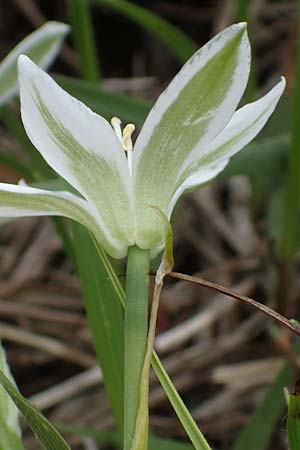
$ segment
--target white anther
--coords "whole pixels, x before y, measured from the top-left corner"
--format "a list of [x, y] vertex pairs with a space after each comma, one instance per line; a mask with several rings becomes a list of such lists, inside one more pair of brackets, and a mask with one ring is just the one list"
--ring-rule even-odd
[[132, 151], [133, 147], [131, 136], [135, 129], [135, 126], [132, 124], [127, 124], [123, 131], [123, 137], [122, 141], [124, 150], [128, 152]]

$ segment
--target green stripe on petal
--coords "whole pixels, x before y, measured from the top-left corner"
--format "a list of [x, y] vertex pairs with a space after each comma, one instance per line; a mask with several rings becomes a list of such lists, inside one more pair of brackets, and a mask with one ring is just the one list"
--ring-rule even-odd
[[62, 216], [70, 218], [82, 224], [94, 235], [96, 239], [105, 249], [111, 256], [118, 258], [125, 256], [127, 251], [127, 246], [121, 246], [112, 239], [110, 235], [106, 235], [95, 217], [91, 212], [88, 203], [84, 200], [68, 192], [56, 192], [33, 188], [28, 186], [0, 183], [0, 217], [16, 217], [39, 216]]
[[17, 45], [4, 59], [0, 64], [0, 107], [6, 103], [17, 94], [18, 90], [17, 64], [17, 60], [20, 54], [25, 54], [42, 67], [46, 69], [52, 62], [60, 49], [62, 42], [69, 30], [69, 26], [65, 24], [57, 22], [47, 22], [47, 23], [28, 36]]
[[126, 247], [134, 244], [134, 224], [130, 195], [130, 180], [126, 156], [111, 126], [106, 120], [94, 113], [83, 104], [62, 90], [49, 76], [39, 69], [27, 58], [21, 56], [19, 62], [19, 75], [21, 90], [22, 119], [27, 133], [32, 142], [52, 168], [63, 177], [85, 197], [102, 229], [120, 247]]
[[[249, 74], [250, 52], [245, 24], [238, 24], [229, 28], [214, 38], [191, 58], [160, 97], [148, 117], [137, 141], [134, 153], [134, 164], [135, 186], [138, 229], [141, 230], [136, 243], [142, 247], [152, 247], [158, 245], [162, 238], [161, 227], [152, 214], [150, 219], [148, 210], [138, 205], [147, 204], [156, 206], [167, 215], [171, 200], [175, 191], [178, 178], [193, 156], [193, 151], [200, 146], [205, 147], [224, 127], [230, 119], [244, 91]], [[156, 222], [156, 227], [152, 226], [152, 222]], [[152, 229], [148, 226], [149, 222]]]

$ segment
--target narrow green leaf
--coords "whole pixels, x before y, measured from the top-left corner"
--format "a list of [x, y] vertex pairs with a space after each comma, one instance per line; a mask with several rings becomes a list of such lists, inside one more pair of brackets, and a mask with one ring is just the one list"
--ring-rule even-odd
[[[235, 15], [236, 21], [239, 22], [243, 21], [248, 22], [249, 32], [250, 37], [251, 35], [252, 23], [252, 19], [250, 11], [250, 0], [235, 0], [236, 4], [236, 8]], [[256, 52], [252, 52], [253, 54], [251, 65], [250, 74], [248, 84], [244, 96], [246, 102], [250, 102], [254, 100], [255, 95], [258, 89], [256, 70], [255, 58], [254, 57]]]
[[109, 119], [114, 116], [118, 116], [125, 122], [132, 122], [139, 126], [143, 123], [150, 109], [150, 104], [146, 101], [136, 99], [124, 94], [116, 94], [102, 89], [92, 83], [63, 76], [55, 76], [57, 82], [68, 92], [89, 106], [91, 109]]
[[56, 56], [62, 44], [63, 40], [69, 29], [68, 25], [57, 22], [48, 22], [28, 36], [17, 45], [4, 59], [0, 64], [0, 106], [2, 106], [13, 98], [18, 93], [17, 70], [17, 59], [20, 54], [26, 54], [40, 66], [46, 69], [52, 62]]
[[79, 55], [81, 71], [84, 79], [93, 82], [99, 81], [101, 77], [101, 73], [98, 60], [96, 45], [94, 39], [92, 22], [90, 12], [90, 6], [88, 1], [84, 0], [68, 0], [68, 9], [72, 30], [72, 34], [75, 46]]
[[121, 306], [117, 300], [116, 295], [106, 271], [87, 231], [79, 224], [73, 224], [74, 238], [74, 248], [76, 253], [78, 270], [80, 275], [89, 324], [92, 334], [97, 357], [103, 373], [104, 381], [120, 433], [122, 433], [123, 427], [123, 379], [124, 368], [123, 361], [123, 329], [124, 327]]
[[194, 446], [195, 450], [211, 450], [205, 438], [199, 429], [196, 423], [190, 414], [186, 406], [180, 397], [176, 389], [167, 373], [161, 363], [156, 353], [154, 351], [152, 358], [152, 365], [159, 380], [162, 386], [180, 421]]
[[290, 394], [288, 406], [288, 434], [289, 440], [290, 450], [299, 450], [300, 446], [300, 393]]
[[271, 386], [268, 388], [261, 404], [252, 417], [246, 427], [242, 430], [233, 447], [233, 450], [267, 450], [269, 447], [269, 443], [285, 404], [285, 399], [283, 393], [283, 388], [290, 383], [292, 375], [291, 367], [286, 364], [282, 369]]
[[284, 201], [285, 209], [285, 220], [282, 235], [282, 253], [285, 261], [291, 264], [297, 248], [299, 232], [300, 208], [300, 178], [299, 174], [300, 162], [299, 144], [300, 140], [300, 129], [299, 125], [300, 121], [300, 0], [297, 0], [297, 5], [296, 20], [297, 26], [296, 51], [296, 68], [294, 92], [294, 106], [292, 118], [291, 141], [289, 152], [289, 157], [288, 170], [286, 184], [286, 193]]
[[[0, 369], [0, 382], [4, 388], [16, 405], [35, 434], [40, 443], [45, 450], [72, 450], [54, 427], [41, 413], [35, 406], [30, 404], [20, 393], [10, 380], [6, 376]], [[17, 450], [17, 447], [10, 450]], [[8, 450], [7, 448], [2, 450]]]
[[235, 14], [237, 22], [247, 20], [248, 16], [249, 6], [249, 1], [247, 0], [235, 0], [236, 4], [236, 14]]
[[[18, 411], [16, 406], [7, 393], [1, 386], [0, 389], [0, 450], [24, 450], [24, 447], [22, 443], [21, 432], [19, 424]], [[7, 363], [5, 353], [0, 341], [0, 369], [7, 377], [13, 384], [14, 382], [9, 367]]]
[[196, 50], [197, 46], [192, 39], [187, 36], [187, 35], [164, 19], [153, 12], [146, 9], [139, 5], [130, 2], [126, 0], [92, 0], [101, 5], [107, 6], [116, 12], [123, 15], [148, 31], [164, 43], [181, 62], [185, 62]]

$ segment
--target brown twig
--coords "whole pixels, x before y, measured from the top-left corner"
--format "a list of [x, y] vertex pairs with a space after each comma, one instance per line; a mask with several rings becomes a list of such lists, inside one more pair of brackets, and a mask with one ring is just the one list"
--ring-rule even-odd
[[218, 284], [214, 283], [192, 276], [175, 272], [170, 272], [167, 276], [174, 278], [179, 279], [199, 285], [219, 292], [225, 295], [235, 299], [243, 302], [259, 310], [264, 314], [272, 318], [279, 323], [290, 329], [294, 333], [300, 336], [300, 328], [293, 324], [291, 321], [274, 310], [261, 303], [260, 303], [249, 297], [240, 294], [230, 289]]

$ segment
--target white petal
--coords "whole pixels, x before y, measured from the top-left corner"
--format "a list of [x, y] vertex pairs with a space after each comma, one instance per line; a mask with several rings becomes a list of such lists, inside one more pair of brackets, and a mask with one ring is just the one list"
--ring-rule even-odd
[[[156, 206], [166, 213], [176, 188], [176, 184], [182, 170], [188, 166], [196, 147], [205, 147], [226, 126], [238, 104], [246, 86], [249, 73], [250, 57], [250, 49], [245, 24], [238, 24], [230, 27], [215, 37], [192, 57], [185, 65], [166, 90], [159, 98], [149, 115], [137, 140], [134, 152], [134, 176], [136, 200], [136, 204], [151, 204]], [[158, 233], [151, 238], [149, 229], [144, 236], [140, 236], [138, 242], [140, 246], [153, 245], [157, 239]], [[143, 208], [137, 207], [139, 228], [145, 230], [150, 220], [143, 212]]]
[[57, 55], [64, 39], [69, 30], [69, 26], [65, 24], [57, 22], [48, 22], [29, 35], [18, 44], [4, 59], [0, 64], [0, 106], [6, 103], [17, 94], [18, 90], [17, 69], [17, 60], [20, 54], [25, 54], [30, 57], [43, 68], [48, 68]]
[[81, 102], [71, 96], [58, 86], [46, 73], [41, 70], [25, 56], [20, 56], [19, 61], [19, 73], [22, 119], [29, 138], [51, 167], [79, 191], [94, 207], [95, 213], [98, 213], [98, 220], [103, 222], [102, 227], [108, 229], [115, 240], [120, 242], [120, 246], [126, 244], [131, 246], [134, 242], [134, 226], [131, 205], [130, 180], [126, 157], [120, 143], [109, 123], [103, 118], [93, 112]]
[[127, 251], [127, 246], [120, 246], [111, 236], [108, 230], [102, 228], [102, 225], [96, 220], [94, 212], [86, 201], [68, 192], [55, 192], [29, 187], [29, 186], [0, 183], [0, 217], [16, 217], [39, 216], [62, 216], [70, 218], [84, 225], [95, 237], [111, 256], [119, 258], [125, 256]]
[[211, 164], [217, 165], [228, 159], [252, 141], [264, 126], [274, 110], [285, 88], [285, 79], [283, 79], [270, 91], [264, 96], [258, 100], [243, 107], [235, 113], [228, 124], [222, 132], [204, 149], [199, 148], [198, 153], [194, 155], [194, 161], [182, 174], [177, 184], [178, 187], [195, 173]]

